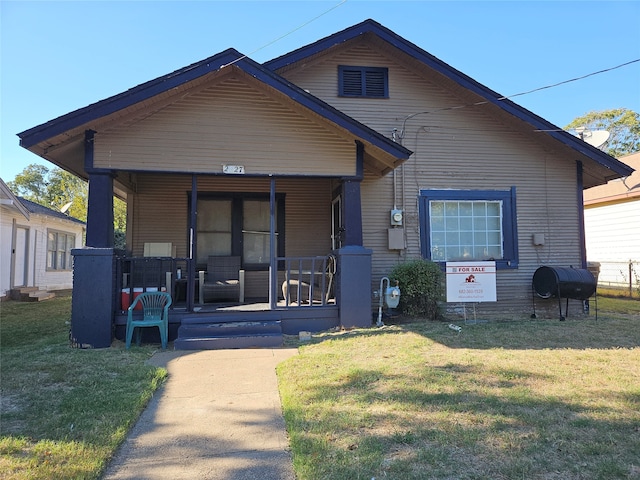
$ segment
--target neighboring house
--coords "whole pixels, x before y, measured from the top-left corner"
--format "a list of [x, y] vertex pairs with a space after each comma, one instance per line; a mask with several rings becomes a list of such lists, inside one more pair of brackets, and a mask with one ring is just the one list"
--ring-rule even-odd
[[17, 295], [21, 290], [29, 294], [35, 299], [46, 298], [48, 292], [72, 288], [73, 282], [71, 249], [82, 247], [85, 225], [82, 221], [14, 195], [4, 182], [0, 179], [1, 206], [0, 225], [0, 245], [1, 285], [0, 294], [3, 299], [9, 298], [9, 291], [15, 291]]
[[599, 285], [630, 288], [640, 288], [640, 152], [621, 157], [620, 161], [635, 169], [634, 173], [627, 177], [611, 180], [606, 184], [587, 189], [584, 193], [586, 247], [588, 260], [600, 263]]
[[[372, 293], [396, 263], [420, 257], [441, 261], [496, 260], [497, 302], [478, 305], [483, 311], [520, 315], [532, 312], [532, 275], [540, 265], [585, 267], [582, 190], [631, 173], [631, 168], [466, 76], [373, 20], [368, 20], [261, 65], [231, 49], [20, 133], [21, 146], [90, 182], [86, 249], [76, 252], [76, 280], [72, 324], [96, 346], [109, 345], [112, 320], [120, 337], [124, 320], [115, 293], [128, 286], [166, 288], [175, 294], [170, 333], [175, 338], [178, 325], [219, 312], [198, 304], [198, 271], [206, 268], [209, 255], [240, 255], [245, 276], [244, 303], [265, 301], [270, 317], [280, 319], [285, 333], [326, 328], [372, 325]], [[308, 308], [282, 304], [281, 282], [296, 272], [301, 258], [330, 255], [337, 256], [333, 301]], [[127, 253], [113, 251], [113, 193], [128, 202]], [[145, 248], [164, 244], [169, 263], [144, 257]], [[159, 275], [147, 282], [145, 273], [153, 264]], [[94, 302], [90, 313], [80, 306], [84, 298]], [[100, 285], [88, 287], [85, 278], [100, 279]]]

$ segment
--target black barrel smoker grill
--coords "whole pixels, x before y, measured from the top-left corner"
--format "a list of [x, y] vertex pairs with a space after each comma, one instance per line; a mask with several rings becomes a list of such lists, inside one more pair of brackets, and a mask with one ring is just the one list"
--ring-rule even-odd
[[[539, 298], [547, 299], [554, 296], [558, 298], [559, 317], [562, 322], [568, 315], [568, 309], [569, 299], [576, 299], [585, 301], [595, 294], [595, 312], [597, 321], [597, 283], [593, 274], [588, 269], [578, 269], [571, 267], [559, 267], [541, 266], [534, 272], [532, 283], [532, 293], [533, 311], [532, 318], [536, 318], [535, 303], [536, 294]], [[562, 309], [561, 298], [566, 297], [565, 315], [562, 314]]]

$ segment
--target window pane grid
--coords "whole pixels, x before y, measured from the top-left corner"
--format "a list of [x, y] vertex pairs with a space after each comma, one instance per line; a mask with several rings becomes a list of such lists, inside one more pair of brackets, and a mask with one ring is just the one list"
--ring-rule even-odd
[[75, 235], [71, 234], [66, 234], [62, 232], [49, 231], [47, 234], [47, 257], [46, 268], [50, 270], [68, 270], [72, 268], [71, 251], [75, 245]]
[[502, 240], [503, 236], [502, 227], [502, 201], [429, 201], [431, 258], [435, 261], [460, 260], [477, 260], [500, 259], [504, 256]]
[[[213, 255], [223, 256], [238, 255], [242, 256], [242, 265], [251, 269], [261, 269], [269, 265], [271, 254], [271, 241], [270, 230], [271, 226], [270, 201], [264, 198], [249, 195], [245, 198], [238, 196], [231, 198], [211, 198], [203, 197], [198, 199], [197, 242], [197, 264], [206, 265], [208, 256]], [[277, 229], [282, 215], [279, 211], [280, 200], [276, 200], [275, 222]]]

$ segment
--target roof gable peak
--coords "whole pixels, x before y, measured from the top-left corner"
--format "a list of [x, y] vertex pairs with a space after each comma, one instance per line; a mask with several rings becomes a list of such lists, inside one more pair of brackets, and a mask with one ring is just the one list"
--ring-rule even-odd
[[562, 144], [587, 157], [615, 173], [610, 178], [628, 175], [634, 170], [600, 150], [590, 145], [541, 117], [485, 86], [409, 41], [372, 19], [368, 19], [362, 22], [271, 60], [263, 64], [266, 68], [277, 71], [366, 34], [373, 34], [410, 57], [438, 73], [455, 82], [462, 87], [484, 99], [484, 103], [493, 104], [509, 114], [530, 125], [534, 131], [543, 132]]

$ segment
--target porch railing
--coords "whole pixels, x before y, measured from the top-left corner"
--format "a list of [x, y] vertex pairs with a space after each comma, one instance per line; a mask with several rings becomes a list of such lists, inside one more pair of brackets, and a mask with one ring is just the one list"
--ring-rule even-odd
[[282, 296], [287, 307], [310, 307], [335, 303], [334, 288], [336, 269], [336, 258], [332, 255], [326, 256], [300, 257], [277, 257], [277, 263], [284, 271], [284, 280], [282, 284]]
[[[125, 311], [137, 295], [145, 291], [168, 291], [174, 300], [170, 309], [181, 308], [192, 309], [199, 302], [196, 274], [192, 278], [188, 275], [191, 258], [154, 257], [116, 257], [116, 292], [118, 296], [116, 303], [116, 310]], [[282, 282], [278, 287], [277, 296], [283, 299], [285, 307], [315, 307], [336, 304], [334, 292], [336, 280], [336, 259], [334, 255], [323, 256], [291, 257], [276, 257], [279, 273], [278, 277]], [[195, 267], [192, 272], [197, 273]]]
[[140, 293], [147, 291], [166, 291], [172, 294], [174, 302], [170, 308], [174, 309], [176, 301], [182, 300], [188, 302], [189, 287], [188, 272], [190, 259], [186, 258], [156, 257], [117, 257], [116, 270], [116, 292], [120, 293], [117, 309], [126, 310], [135, 297]]

